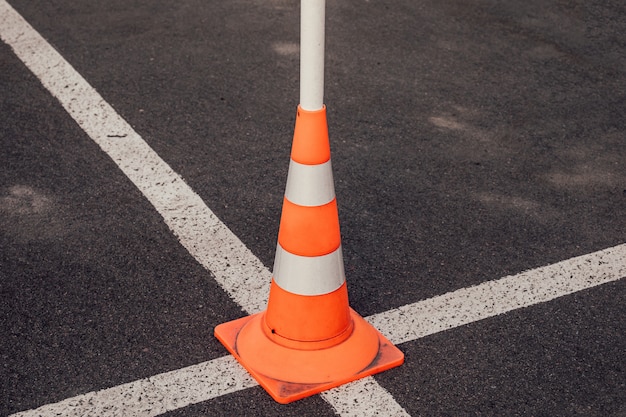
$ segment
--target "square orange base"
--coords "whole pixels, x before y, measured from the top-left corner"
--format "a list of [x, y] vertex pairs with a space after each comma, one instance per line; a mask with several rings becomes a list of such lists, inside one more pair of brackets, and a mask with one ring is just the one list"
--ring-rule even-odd
[[[277, 403], [286, 404], [313, 395], [358, 379], [384, 371], [400, 365], [404, 362], [404, 354], [388, 340], [376, 329], [372, 328], [378, 334], [379, 348], [378, 353], [372, 362], [359, 372], [338, 380], [315, 384], [305, 384], [282, 381], [262, 374], [250, 368], [237, 352], [237, 338], [242, 328], [257, 315], [265, 313], [258, 313], [216, 326], [214, 333], [217, 338], [238, 361], [269, 394]], [[352, 310], [350, 311], [360, 319], [365, 320]]]

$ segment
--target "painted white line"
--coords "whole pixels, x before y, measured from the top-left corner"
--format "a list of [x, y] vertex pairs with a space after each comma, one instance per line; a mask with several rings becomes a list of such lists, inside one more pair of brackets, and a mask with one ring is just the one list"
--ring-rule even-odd
[[[240, 305], [250, 314], [265, 309], [271, 275], [265, 267], [225, 225], [220, 221], [201, 199], [143, 140], [87, 82], [62, 56], [58, 53], [4, 0], [0, 0], [0, 38], [12, 48], [14, 52], [35, 75], [90, 137], [105, 151], [154, 206], [184, 247], [207, 269], [212, 273], [220, 286]], [[389, 404], [393, 407], [400, 407], [389, 393], [380, 386], [378, 400]], [[111, 395], [111, 408], [120, 402], [116, 395]]]
[[201, 199], [149, 146], [132, 128], [69, 63], [36, 32], [5, 0], [0, 2], [0, 38], [13, 48], [14, 52], [36, 76], [87, 134], [102, 148], [154, 206], [184, 247], [207, 269], [212, 272], [218, 282], [230, 296], [249, 313], [259, 312], [265, 308], [267, 295], [269, 291], [270, 274], [266, 268], [214, 214]]
[[326, 401], [334, 407], [338, 414], [344, 417], [405, 417], [410, 416], [404, 409], [394, 402], [387, 401], [386, 399], [388, 392], [377, 383], [374, 378], [370, 376], [324, 392], [320, 394]]
[[545, 302], [579, 291], [587, 289], [626, 277], [626, 243], [614, 247], [499, 279], [482, 283], [475, 286], [461, 289], [429, 299], [407, 305], [368, 317], [368, 322], [378, 329], [394, 344], [399, 344], [417, 339], [432, 334], [518, 309]]
[[238, 365], [233, 357], [226, 356], [211, 361], [169, 372], [99, 391], [92, 392], [41, 407], [37, 409], [13, 414], [13, 417], [58, 416], [72, 417], [85, 416], [122, 416], [131, 417], [135, 416], [150, 417], [157, 416], [166, 412], [204, 401], [254, 386], [257, 384], [243, 368]]

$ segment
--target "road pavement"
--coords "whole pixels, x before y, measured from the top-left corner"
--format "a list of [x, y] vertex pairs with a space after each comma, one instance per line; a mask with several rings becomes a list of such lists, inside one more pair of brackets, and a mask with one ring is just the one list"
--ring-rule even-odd
[[[219, 376], [218, 368], [242, 387], [187, 403], [174, 401], [160, 416], [266, 415], [557, 416], [626, 416], [626, 287], [623, 245], [626, 241], [626, 6], [619, 1], [398, 1], [356, 0], [327, 2], [325, 94], [350, 306], [368, 318], [478, 286], [469, 300], [480, 311], [488, 287], [507, 275], [524, 284], [524, 271], [549, 283], [553, 273], [540, 268], [565, 262], [558, 279], [594, 283], [572, 294], [547, 286], [555, 298], [488, 315], [398, 343], [407, 363], [356, 385], [281, 407], [229, 363], [220, 367], [227, 352], [213, 336], [214, 325], [246, 315], [253, 308], [231, 296], [221, 280], [250, 279], [262, 286], [272, 267], [299, 89], [299, 3], [292, 0], [236, 0], [225, 2], [141, 0], [97, 2], [9, 0], [0, 7], [0, 93], [0, 292], [0, 416], [43, 407], [36, 415], [53, 415], [53, 406], [72, 398], [76, 404], [102, 391], [120, 408], [107, 414], [80, 404], [76, 415], [129, 415], [150, 390], [135, 382], [156, 380], [208, 362], [203, 378]], [[203, 261], [192, 243], [213, 240], [171, 225], [175, 204], [161, 207], [147, 183], [161, 185], [148, 162], [125, 169], [84, 127], [91, 114], [71, 115], [53, 92], [71, 88], [69, 74], [51, 88], [19, 56], [21, 34], [8, 41], [14, 8], [166, 165], [188, 195], [196, 195], [232, 237], [219, 242], [230, 260]], [[103, 135], [115, 147], [131, 137], [112, 131]], [[570, 259], [591, 254], [588, 271]], [[258, 269], [238, 277], [238, 262]], [[86, 102], [92, 93], [79, 93], [75, 98]], [[132, 176], [133, 167], [143, 170], [139, 180]]]

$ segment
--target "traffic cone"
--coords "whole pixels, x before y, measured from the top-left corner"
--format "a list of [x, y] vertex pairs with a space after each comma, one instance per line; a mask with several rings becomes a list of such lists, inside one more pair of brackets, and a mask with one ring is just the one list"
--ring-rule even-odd
[[373, 327], [349, 307], [341, 245], [341, 239], [331, 164], [326, 113], [326, 108], [314, 111], [305, 110], [298, 106], [291, 156], [278, 236], [278, 241], [267, 309], [263, 312], [219, 325], [215, 329], [215, 335], [271, 396], [279, 403], [288, 403], [340, 385], [403, 364], [404, 355]]

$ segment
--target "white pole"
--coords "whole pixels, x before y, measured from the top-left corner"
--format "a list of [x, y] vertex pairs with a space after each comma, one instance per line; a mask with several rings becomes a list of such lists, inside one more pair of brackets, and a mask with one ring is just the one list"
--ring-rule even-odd
[[324, 57], [325, 35], [325, 0], [301, 0], [301, 28], [300, 51], [300, 106], [305, 110], [313, 111], [321, 109], [324, 104], [323, 96], [324, 90]]

